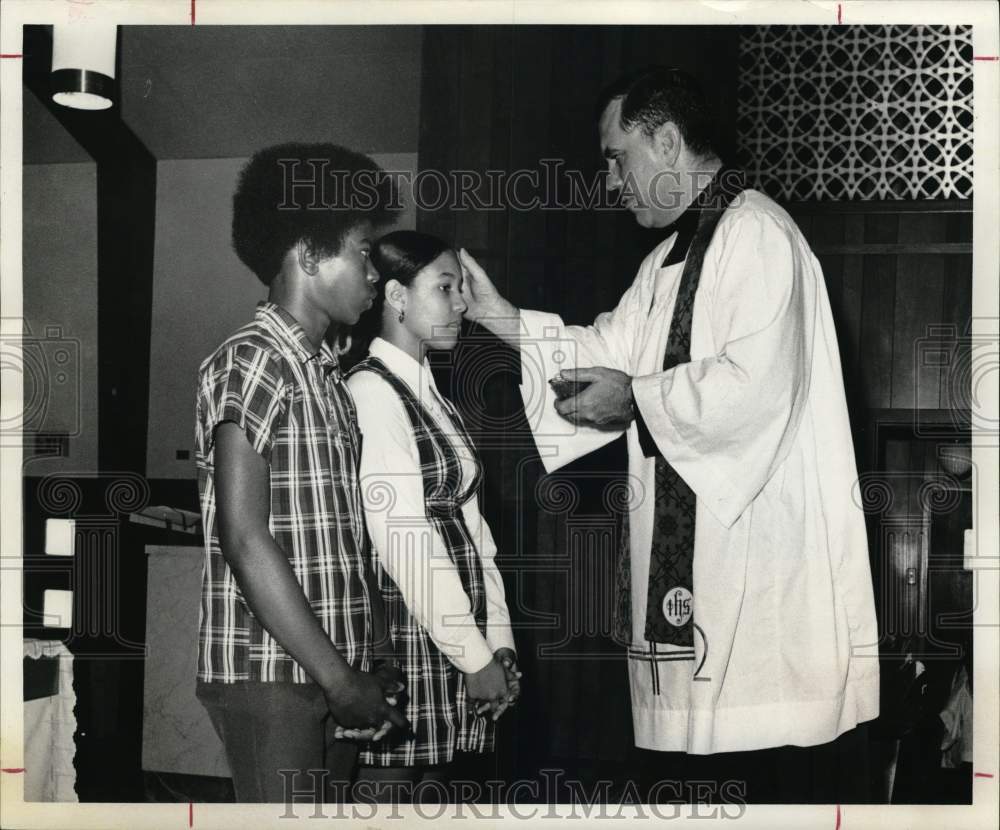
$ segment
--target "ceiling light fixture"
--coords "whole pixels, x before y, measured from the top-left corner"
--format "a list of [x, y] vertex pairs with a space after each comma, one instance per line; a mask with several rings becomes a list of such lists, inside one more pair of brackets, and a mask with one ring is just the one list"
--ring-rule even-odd
[[117, 26], [97, 24], [58, 24], [53, 27], [52, 69], [51, 79], [53, 100], [61, 105], [77, 109], [90, 110], [103, 110], [113, 106], [115, 95], [115, 66], [116, 60]]

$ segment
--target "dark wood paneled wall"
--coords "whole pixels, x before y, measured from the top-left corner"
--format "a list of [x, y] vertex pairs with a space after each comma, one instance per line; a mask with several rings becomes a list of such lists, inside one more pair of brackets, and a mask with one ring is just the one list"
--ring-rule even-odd
[[937, 409], [969, 407], [969, 379], [958, 347], [971, 318], [972, 249], [972, 205], [966, 201], [946, 202], [897, 202], [840, 204], [800, 203], [787, 206], [821, 262], [837, 328], [846, 386], [852, 409], [859, 413], [871, 409]]

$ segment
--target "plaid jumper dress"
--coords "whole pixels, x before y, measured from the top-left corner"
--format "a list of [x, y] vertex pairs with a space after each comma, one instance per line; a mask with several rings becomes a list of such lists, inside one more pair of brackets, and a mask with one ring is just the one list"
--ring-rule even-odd
[[[414, 732], [410, 739], [392, 732], [382, 742], [360, 752], [360, 763], [377, 766], [412, 766], [450, 763], [455, 751], [484, 752], [493, 750], [495, 725], [488, 712], [482, 717], [470, 712], [463, 675], [436, 646], [425, 629], [413, 619], [398, 587], [381, 566], [375, 568], [384, 602], [388, 629], [407, 684], [405, 712]], [[410, 420], [419, 455], [423, 484], [426, 519], [444, 542], [470, 602], [472, 614], [481, 633], [485, 636], [487, 619], [485, 587], [479, 553], [464, 520], [460, 507], [477, 494], [482, 476], [478, 456], [457, 410], [442, 398], [438, 398], [473, 456], [476, 473], [471, 481], [463, 480], [462, 464], [454, 446], [407, 385], [376, 357], [370, 355], [350, 372], [371, 371], [383, 378], [399, 397]], [[378, 440], [374, 435], [364, 440]]]

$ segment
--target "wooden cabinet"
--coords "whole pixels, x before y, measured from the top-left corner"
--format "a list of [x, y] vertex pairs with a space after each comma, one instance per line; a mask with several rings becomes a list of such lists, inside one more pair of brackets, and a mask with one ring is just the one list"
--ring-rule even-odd
[[875, 410], [870, 412], [863, 433], [862, 454], [869, 462], [860, 473], [858, 494], [868, 517], [870, 546], [883, 650], [894, 652], [902, 649], [929, 660], [971, 661], [971, 644], [974, 574], [964, 568], [964, 533], [973, 527], [973, 498], [974, 474], [971, 461], [966, 461], [970, 440], [968, 411], [958, 410]]

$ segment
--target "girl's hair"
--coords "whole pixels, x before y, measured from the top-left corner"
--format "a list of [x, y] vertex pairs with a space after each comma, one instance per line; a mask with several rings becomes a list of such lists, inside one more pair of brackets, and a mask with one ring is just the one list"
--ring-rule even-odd
[[373, 339], [380, 333], [385, 302], [386, 283], [394, 279], [404, 286], [409, 286], [418, 273], [452, 247], [447, 242], [435, 236], [410, 230], [398, 230], [386, 234], [375, 242], [370, 255], [372, 264], [381, 277], [376, 287], [377, 293], [371, 309], [365, 312], [351, 331], [349, 349], [345, 363], [352, 364], [364, 358]]
[[[451, 247], [446, 242], [436, 236], [409, 230], [397, 230], [384, 235], [374, 244], [371, 254], [372, 263], [379, 273], [383, 287], [389, 280], [394, 279], [407, 286], [419, 272]], [[384, 298], [384, 291], [380, 291], [380, 296]]]

